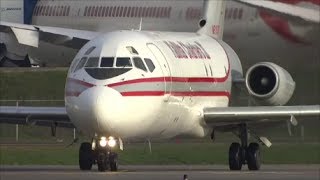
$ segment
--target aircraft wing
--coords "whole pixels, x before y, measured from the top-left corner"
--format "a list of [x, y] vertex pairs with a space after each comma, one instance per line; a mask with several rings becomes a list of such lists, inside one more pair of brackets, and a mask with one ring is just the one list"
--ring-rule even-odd
[[311, 9], [309, 8], [296, 6], [289, 4], [264, 0], [234, 0], [236, 1], [243, 4], [248, 5], [252, 7], [263, 9], [272, 12], [270, 13], [275, 13], [279, 15], [285, 16], [288, 18], [294, 18], [298, 19], [312, 23], [320, 23], [320, 21], [319, 10], [315, 9]]
[[61, 127], [67, 127], [72, 128], [74, 127], [67, 114], [65, 107], [26, 107], [20, 106], [22, 107], [6, 106], [0, 106], [0, 123], [17, 124], [35, 125], [44, 126], [51, 126], [53, 125]]
[[207, 125], [214, 127], [231, 127], [243, 123], [252, 124], [256, 124], [271, 123], [282, 121], [289, 121], [293, 125], [297, 125], [296, 117], [311, 117], [320, 118], [320, 105], [315, 105], [313, 106], [263, 106], [241, 107], [209, 107], [204, 109], [204, 120]]
[[28, 45], [29, 46], [38, 47], [40, 41], [48, 42], [49, 43], [63, 46], [68, 47], [75, 49], [79, 49], [86, 43], [101, 34], [98, 32], [88, 31], [63, 28], [43, 26], [31, 25], [27, 25], [23, 24], [0, 21], [0, 32], [7, 33], [13, 33], [17, 39], [20, 44]]

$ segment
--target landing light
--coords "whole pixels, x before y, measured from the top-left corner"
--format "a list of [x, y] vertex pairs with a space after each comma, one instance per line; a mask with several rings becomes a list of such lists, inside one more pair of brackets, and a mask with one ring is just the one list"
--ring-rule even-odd
[[114, 137], [110, 136], [108, 140], [108, 146], [110, 147], [114, 147], [116, 144], [116, 139], [115, 141]]
[[112, 148], [116, 146], [116, 141], [114, 137], [110, 136], [108, 139], [105, 137], [101, 137], [99, 143], [100, 147], [106, 147], [107, 145]]
[[99, 143], [101, 147], [105, 147], [107, 145], [107, 141], [106, 137], [101, 137], [101, 138], [99, 142]]

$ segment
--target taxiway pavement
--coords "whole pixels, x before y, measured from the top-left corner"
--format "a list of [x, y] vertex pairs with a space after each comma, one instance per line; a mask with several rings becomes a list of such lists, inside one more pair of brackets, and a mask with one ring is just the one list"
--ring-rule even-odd
[[263, 165], [260, 171], [248, 171], [246, 165], [242, 171], [229, 171], [228, 166], [222, 165], [169, 165], [171, 166], [163, 165], [151, 165], [121, 166], [118, 172], [99, 172], [95, 166], [91, 171], [80, 171], [77, 166], [40, 166], [0, 166], [0, 180], [32, 180], [36, 179], [56, 180], [56, 179], [63, 180], [85, 180], [89, 179], [102, 180], [139, 180], [143, 179], [152, 180], [182, 180], [185, 174], [188, 176], [188, 180], [212, 180], [216, 179], [237, 180], [270, 180], [268, 179], [277, 180], [320, 180], [320, 165]]

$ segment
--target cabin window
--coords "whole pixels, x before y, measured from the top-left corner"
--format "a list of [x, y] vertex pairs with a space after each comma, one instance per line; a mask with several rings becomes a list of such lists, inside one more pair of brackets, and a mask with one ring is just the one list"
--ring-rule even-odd
[[131, 12], [131, 13], [130, 17], [134, 17], [135, 7], [132, 7]]
[[101, 60], [100, 68], [101, 67], [113, 67], [114, 63], [114, 57], [103, 57]]
[[67, 16], [69, 16], [70, 12], [70, 6], [68, 6], [67, 11]]
[[46, 7], [45, 16], [48, 16], [49, 12], [49, 6]]
[[95, 9], [94, 5], [91, 10], [90, 16], [94, 17], [92, 16], [94, 16]]
[[233, 9], [229, 9], [227, 19], [231, 19], [233, 11]]
[[126, 47], [128, 51], [132, 54], [134, 54], [138, 55], [139, 54], [135, 48], [131, 46], [128, 46]]
[[95, 12], [94, 16], [97, 17], [98, 15], [99, 7], [97, 6], [96, 5]]
[[111, 17], [113, 9], [112, 5], [109, 10], [108, 16]]
[[139, 7], [138, 13], [138, 17], [142, 17], [142, 7]]
[[101, 13], [101, 17], [104, 17], [105, 15], [106, 7], [103, 7], [103, 9]]
[[116, 13], [116, 17], [119, 17], [120, 15], [120, 7], [118, 5]]
[[160, 13], [161, 11], [160, 16], [162, 19], [165, 15], [165, 8], [163, 7], [161, 7], [161, 10]]
[[99, 57], [92, 57], [90, 58], [89, 58], [85, 66], [86, 67], [98, 67], [99, 65]]
[[238, 15], [238, 8], [235, 8], [233, 14], [233, 19], [237, 19]]
[[130, 17], [131, 11], [131, 7], [128, 7], [127, 16], [128, 17]]
[[106, 7], [106, 11], [104, 15], [106, 18], [108, 16], [109, 8], [110, 7]]
[[[92, 7], [90, 5], [87, 12], [87, 16], [91, 16], [91, 11]], [[66, 13], [65, 12], [65, 14], [66, 14]]]
[[99, 9], [98, 16], [101, 17], [102, 15], [103, 7], [101, 5]]
[[49, 16], [52, 16], [52, 6], [50, 6], [49, 11]]
[[152, 61], [151, 59], [145, 58], [144, 59], [148, 68], [150, 72], [153, 72], [155, 68], [155, 66]]
[[[86, 5], [84, 12], [84, 16], [88, 15], [87, 14], [88, 8]], [[64, 7], [64, 9], [65, 9], [65, 8]]]
[[134, 57], [133, 60], [135, 67], [144, 71], [147, 72], [147, 69], [143, 62], [141, 58], [137, 57]]
[[55, 16], [56, 12], [56, 8], [58, 7], [54, 6], [52, 13], [52, 16]]
[[124, 7], [124, 9], [122, 17], [126, 17], [127, 11], [127, 7]]
[[146, 17], [146, 7], [143, 7], [142, 13], [142, 17]]
[[38, 16], [41, 16], [42, 11], [43, 7], [44, 6], [40, 6], [38, 13]]
[[132, 67], [132, 65], [131, 61], [129, 57], [118, 57], [116, 63], [116, 67]]
[[[67, 16], [67, 6], [64, 6], [63, 12], [63, 16]], [[87, 17], [88, 15], [88, 10], [86, 15]]]
[[37, 14], [37, 12], [39, 8], [37, 5], [34, 10], [34, 11], [33, 15], [36, 16]]
[[114, 5], [112, 13], [112, 17], [115, 17], [115, 15], [117, 7], [115, 6]]
[[120, 12], [118, 16], [118, 17], [122, 17], [123, 9], [122, 5], [120, 8]]
[[157, 7], [156, 10], [156, 18], [160, 17], [159, 16], [159, 9], [161, 8]]
[[57, 6], [55, 14], [56, 17], [57, 15], [58, 17], [59, 13], [60, 6]]
[[239, 10], [238, 19], [242, 19], [243, 13], [243, 9], [242, 8]]
[[85, 64], [87, 60], [87, 57], [83, 57], [79, 62], [74, 71], [75, 72], [82, 68]]

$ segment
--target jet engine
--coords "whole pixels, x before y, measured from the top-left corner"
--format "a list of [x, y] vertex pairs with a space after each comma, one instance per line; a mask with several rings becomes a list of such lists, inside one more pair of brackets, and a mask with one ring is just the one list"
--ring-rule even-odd
[[246, 86], [250, 95], [254, 98], [255, 102], [262, 105], [284, 105], [289, 101], [292, 96], [295, 89], [295, 83], [290, 74], [286, 70], [279, 66], [273, 63], [267, 62], [261, 62], [263, 63], [258, 63], [254, 65], [247, 71], [246, 76]]

